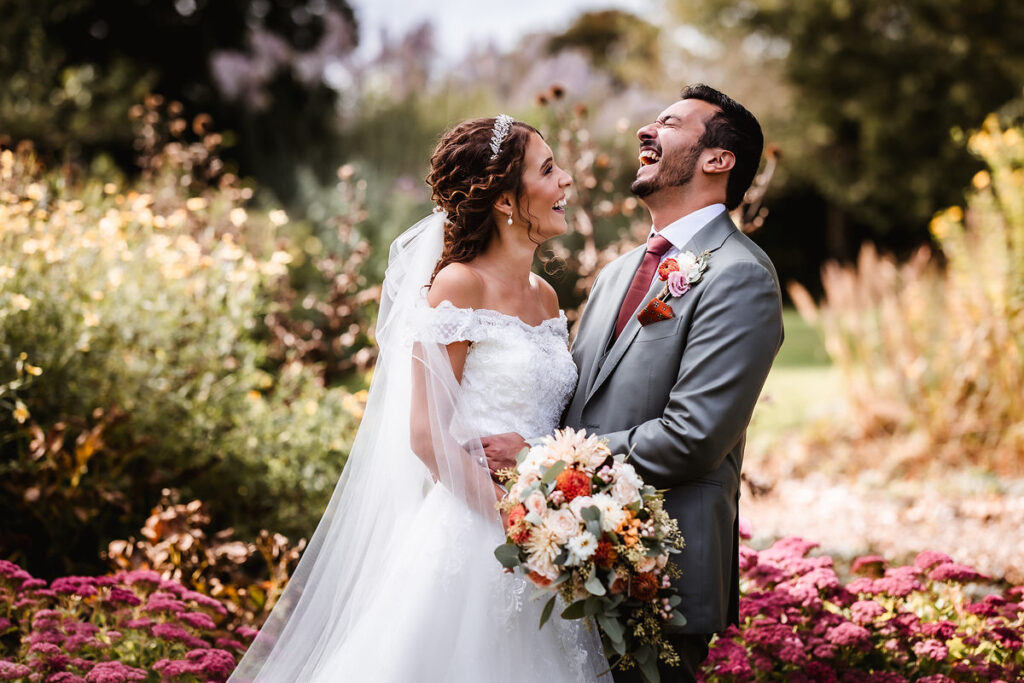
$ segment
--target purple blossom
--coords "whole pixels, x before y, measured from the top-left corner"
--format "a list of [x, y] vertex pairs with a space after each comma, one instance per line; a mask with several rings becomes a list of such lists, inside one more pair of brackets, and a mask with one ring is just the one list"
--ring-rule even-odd
[[886, 562], [884, 558], [878, 555], [869, 555], [856, 558], [852, 564], [850, 570], [852, 574], [860, 574], [877, 577], [882, 576], [885, 569]]
[[89, 683], [127, 683], [133, 681], [142, 681], [147, 678], [147, 674], [145, 670], [138, 668], [127, 666], [120, 662], [115, 661], [99, 662], [87, 675], [85, 680]]
[[953, 679], [946, 676], [943, 674], [939, 673], [917, 679], [918, 683], [954, 683]]
[[224, 650], [212, 648], [204, 648], [190, 651], [185, 656], [209, 679], [226, 679], [231, 673], [235, 666], [235, 659], [232, 654]]
[[226, 608], [216, 599], [195, 591], [187, 590], [180, 595], [183, 600], [190, 600], [202, 607], [205, 607], [213, 610], [222, 616], [227, 614]]
[[133, 591], [122, 587], [111, 587], [105, 601], [114, 604], [125, 604], [131, 606], [136, 606], [141, 604], [141, 600], [137, 594]]
[[2, 633], [12, 626], [11, 620], [5, 617], [0, 617], [0, 633]]
[[249, 639], [254, 638], [258, 634], [258, 630], [254, 628], [246, 626], [240, 626], [235, 630], [235, 634], [243, 638]]
[[147, 629], [153, 624], [153, 620], [146, 617], [132, 619], [127, 621], [122, 625], [124, 628], [135, 629]]
[[179, 620], [197, 629], [201, 629], [213, 630], [217, 626], [208, 614], [199, 612], [187, 612], [179, 615]]
[[190, 647], [195, 648], [202, 648], [208, 646], [207, 642], [188, 633], [182, 626], [172, 623], [158, 623], [152, 627], [152, 631], [153, 635], [166, 640], [183, 642]]
[[928, 637], [933, 637], [943, 641], [950, 639], [955, 635], [956, 629], [956, 625], [949, 621], [942, 621], [923, 624], [921, 627], [921, 632]]
[[862, 600], [854, 603], [850, 608], [852, 617], [854, 622], [861, 625], [865, 625], [871, 622], [878, 617], [886, 613], [886, 609], [880, 604], [872, 600]]
[[827, 632], [826, 637], [829, 641], [839, 646], [848, 646], [858, 648], [863, 648], [870, 645], [871, 634], [867, 629], [851, 622], [845, 622], [832, 628]]
[[150, 584], [154, 587], [160, 586], [163, 580], [159, 573], [151, 570], [134, 570], [123, 574], [118, 577], [125, 583], [131, 586], [139, 583]]
[[46, 587], [47, 583], [45, 580], [36, 578], [29, 578], [24, 581], [21, 586], [21, 589], [26, 591], [33, 590]]
[[46, 683], [86, 683], [86, 679], [69, 672], [65, 671], [54, 674], [46, 679]]
[[936, 565], [941, 564], [952, 563], [953, 561], [951, 557], [943, 552], [931, 550], [927, 550], [918, 554], [915, 558], [913, 564], [922, 571], [926, 571]]
[[26, 677], [31, 673], [31, 669], [26, 665], [6, 660], [0, 660], [0, 680], [5, 681], [16, 680]]
[[186, 608], [185, 603], [172, 594], [161, 592], [155, 592], [149, 596], [147, 603], [143, 608], [143, 612], [165, 612], [176, 615], [184, 612]]
[[936, 566], [929, 574], [929, 578], [935, 581], [939, 581], [959, 583], [965, 583], [989, 581], [988, 577], [968, 566], [950, 562]]
[[992, 628], [991, 632], [992, 640], [1002, 646], [1015, 651], [1020, 649], [1024, 643], [1021, 638], [1021, 634], [1008, 627], [999, 626]]
[[32, 578], [30, 574], [17, 565], [6, 560], [0, 560], [0, 576], [20, 585], [24, 581]]
[[945, 660], [949, 653], [948, 648], [942, 643], [934, 639], [929, 639], [913, 644], [913, 651], [918, 657], [941, 662]]
[[242, 642], [228, 638], [220, 637], [215, 639], [215, 646], [220, 649], [229, 650], [243, 651], [247, 648]]
[[96, 587], [96, 582], [94, 577], [80, 576], [69, 576], [55, 579], [51, 584], [51, 589], [58, 594], [62, 594], [75, 595], [81, 597], [90, 597], [97, 594]]

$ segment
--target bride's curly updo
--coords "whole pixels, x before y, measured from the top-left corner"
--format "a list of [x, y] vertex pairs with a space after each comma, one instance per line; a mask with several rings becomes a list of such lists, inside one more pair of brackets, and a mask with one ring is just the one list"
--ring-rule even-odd
[[515, 121], [502, 141], [497, 157], [492, 160], [491, 138], [496, 118], [486, 117], [463, 122], [444, 134], [431, 156], [431, 169], [425, 180], [432, 190], [431, 198], [447, 215], [442, 253], [430, 280], [431, 284], [439, 271], [450, 263], [470, 261], [485, 250], [498, 229], [492, 215], [492, 207], [502, 192], [512, 191], [518, 203], [522, 190], [522, 176], [525, 153], [531, 134], [539, 131], [527, 124]]

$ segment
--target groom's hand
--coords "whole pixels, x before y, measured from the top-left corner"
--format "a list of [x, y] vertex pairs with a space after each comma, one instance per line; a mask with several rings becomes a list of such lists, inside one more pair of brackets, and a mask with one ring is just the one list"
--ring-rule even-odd
[[481, 438], [481, 444], [488, 462], [489, 469], [494, 473], [502, 469], [516, 466], [516, 456], [523, 448], [529, 448], [529, 444], [517, 433], [505, 433]]

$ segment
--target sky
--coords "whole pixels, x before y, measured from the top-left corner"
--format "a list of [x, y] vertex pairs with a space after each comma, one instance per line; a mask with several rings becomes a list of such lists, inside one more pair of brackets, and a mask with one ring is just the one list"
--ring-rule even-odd
[[650, 12], [657, 0], [506, 0], [502, 2], [489, 2], [478, 0], [350, 0], [360, 23], [360, 46], [356, 54], [369, 58], [377, 54], [381, 43], [380, 36], [382, 28], [392, 37], [398, 37], [429, 18], [434, 25], [436, 45], [444, 61], [454, 62], [472, 46], [494, 44], [503, 49], [510, 49], [523, 34], [541, 30], [552, 32], [567, 28], [573, 19], [582, 12], [613, 8], [623, 9], [643, 16]]

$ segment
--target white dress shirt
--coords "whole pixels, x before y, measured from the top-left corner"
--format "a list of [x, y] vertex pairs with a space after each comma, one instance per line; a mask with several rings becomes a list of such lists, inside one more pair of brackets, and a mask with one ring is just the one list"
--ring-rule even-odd
[[[674, 257], [680, 253], [682, 249], [699, 230], [720, 214], [726, 211], [725, 205], [721, 203], [715, 203], [692, 212], [671, 223], [660, 231], [656, 231], [652, 228], [648, 237], [656, 233], [667, 239], [673, 246], [662, 256], [661, 261]], [[656, 270], [652, 280], [652, 286], [659, 277]]]

